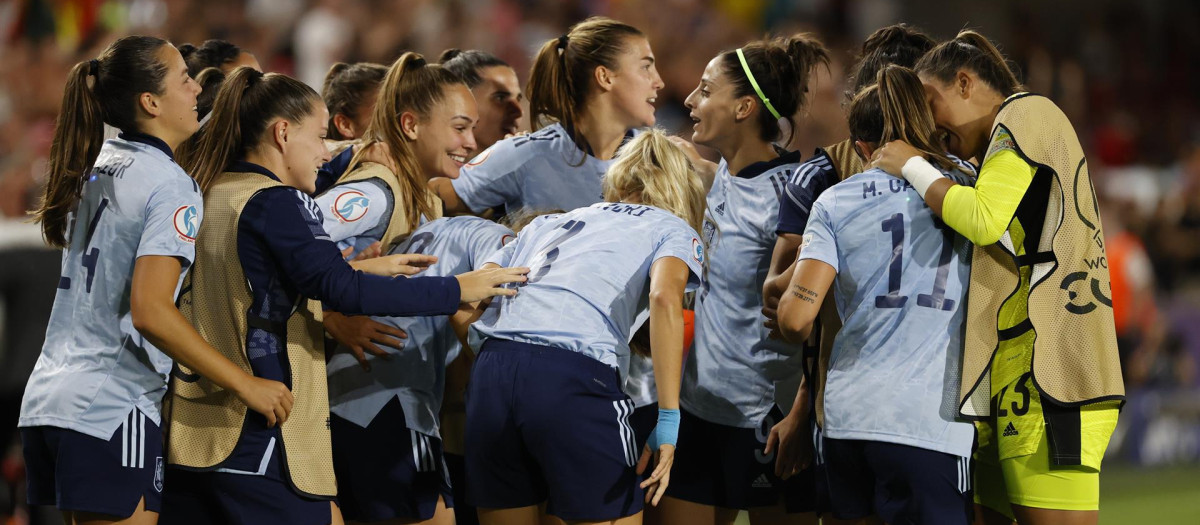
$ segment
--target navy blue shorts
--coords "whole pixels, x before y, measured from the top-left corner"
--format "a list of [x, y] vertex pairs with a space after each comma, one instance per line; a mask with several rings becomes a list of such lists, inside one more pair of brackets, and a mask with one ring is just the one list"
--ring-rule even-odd
[[394, 519], [427, 520], [433, 517], [440, 496], [448, 509], [454, 506], [448, 471], [444, 463], [441, 440], [407, 429], [403, 409], [398, 399], [392, 398], [365, 429], [337, 415], [331, 415], [331, 427], [334, 467], [338, 482], [338, 502], [344, 518], [348, 521], [374, 522]]
[[517, 508], [547, 503], [546, 512], [567, 521], [605, 521], [640, 513], [643, 497], [635, 467], [639, 456], [629, 419], [634, 411], [633, 402], [623, 393], [618, 371], [592, 358], [569, 350], [494, 339], [486, 341], [473, 368], [467, 394], [466, 451], [467, 501], [483, 509]]
[[455, 525], [479, 525], [477, 512], [474, 506], [467, 503], [466, 490], [465, 456], [449, 453], [444, 453], [444, 459], [451, 482], [454, 505]]
[[773, 506], [781, 503], [782, 480], [775, 475], [775, 453], [763, 454], [770, 429], [783, 417], [778, 408], [774, 406], [757, 428], [733, 427], [710, 422], [682, 409], [678, 443], [670, 482], [665, 495], [678, 499], [721, 508], [744, 509]]
[[822, 445], [822, 437], [820, 429], [813, 416], [810, 421], [814, 446], [814, 455], [813, 460], [809, 467], [802, 470], [783, 482], [783, 494], [785, 511], [789, 513], [810, 513], [823, 514], [829, 512], [831, 508], [827, 481], [825, 477], [825, 466], [820, 462], [819, 451]]
[[828, 480], [833, 516], [839, 519], [859, 519], [876, 514], [887, 523], [897, 525], [932, 523], [951, 525], [965, 525], [971, 521], [972, 511], [968, 458], [911, 446], [874, 441], [842, 440], [825, 437], [823, 443], [825, 473]]
[[333, 522], [329, 500], [303, 497], [296, 493], [287, 482], [264, 476], [207, 471], [195, 471], [171, 467], [167, 471], [168, 490], [164, 494], [161, 514], [158, 521], [159, 525], [205, 525], [218, 523], [232, 525], [327, 525]]
[[145, 509], [156, 512], [161, 508], [164, 470], [162, 435], [159, 426], [135, 408], [108, 441], [75, 431], [47, 426], [20, 428], [28, 483], [27, 501], [31, 505], [52, 505], [63, 511], [98, 513], [124, 518], [131, 516], [141, 500], [145, 499]]

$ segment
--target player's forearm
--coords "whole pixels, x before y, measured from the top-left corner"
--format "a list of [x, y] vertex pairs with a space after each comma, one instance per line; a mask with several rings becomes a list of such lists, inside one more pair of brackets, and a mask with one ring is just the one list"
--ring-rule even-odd
[[250, 375], [226, 358], [204, 340], [176, 308], [173, 303], [163, 301], [158, 304], [145, 304], [140, 302], [135, 306], [131, 304], [134, 326], [151, 344], [179, 363], [224, 389], [236, 392]]
[[442, 177], [429, 180], [429, 187], [443, 201], [443, 213], [448, 216], [452, 215], [473, 214], [473, 211], [469, 209], [459, 197], [452, 184], [451, 179]]
[[651, 354], [658, 394], [659, 409], [678, 409], [682, 367], [683, 335], [682, 289], [679, 293], [674, 295], [667, 293], [651, 293], [650, 324]]

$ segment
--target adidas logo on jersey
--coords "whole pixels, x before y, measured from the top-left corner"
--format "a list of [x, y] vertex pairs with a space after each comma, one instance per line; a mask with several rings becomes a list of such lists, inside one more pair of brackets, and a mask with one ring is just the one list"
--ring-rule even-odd
[[760, 474], [754, 481], [751, 486], [753, 488], [772, 488], [773, 484], [770, 481], [765, 474]]
[[1004, 431], [1002, 435], [1005, 437], [1017, 436], [1019, 434], [1012, 422], [1009, 422]]
[[722, 202], [715, 208], [715, 212], [720, 215], [723, 215], [725, 210], [725, 204], [726, 203]]

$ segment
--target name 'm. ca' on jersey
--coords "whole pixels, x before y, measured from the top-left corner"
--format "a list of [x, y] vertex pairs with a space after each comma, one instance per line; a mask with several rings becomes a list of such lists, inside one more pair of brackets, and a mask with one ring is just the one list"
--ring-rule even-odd
[[165, 256], [178, 258], [184, 271], [194, 261], [195, 239], [203, 215], [202, 195], [197, 184], [174, 161], [168, 146], [157, 138], [138, 134], [125, 134], [105, 142], [83, 188], [81, 198], [71, 218], [68, 248], [63, 251], [62, 271], [42, 351], [28, 382], [22, 403], [19, 427], [46, 425], [73, 430], [107, 441], [135, 406], [157, 424], [161, 424], [160, 407], [173, 361], [135, 331], [129, 304], [135, 259], [144, 256]]
[[[368, 355], [372, 369], [369, 373], [344, 349], [337, 351], [327, 364], [331, 412], [365, 429], [392, 397], [400, 400], [408, 428], [430, 436], [439, 436], [439, 414], [445, 379], [445, 365], [456, 358], [461, 348], [446, 316], [374, 317], [376, 321], [401, 329], [408, 335], [401, 350], [380, 346], [391, 355], [387, 361]], [[472, 215], [434, 220], [424, 224], [392, 250], [391, 254], [407, 253], [437, 256], [439, 260], [419, 275], [426, 276], [452, 276], [481, 268], [488, 258], [516, 235], [506, 227]]]
[[488, 260], [505, 267], [530, 267], [529, 277], [516, 296], [495, 298], [480, 320], [472, 325], [472, 345], [491, 337], [559, 348], [582, 353], [618, 369], [623, 383], [629, 371], [629, 340], [638, 312], [648, 307], [649, 277], [652, 264], [662, 257], [674, 257], [685, 262], [691, 271], [688, 288], [699, 286], [705, 254], [698, 235], [686, 222], [667, 211], [648, 205], [603, 202], [565, 213], [538, 217], [515, 239]]
[[[970, 242], [940, 222], [910, 183], [873, 168], [828, 188], [814, 203], [797, 258], [823, 261], [838, 271], [832, 289], [843, 326], [835, 340], [828, 367], [824, 399], [826, 437], [892, 442], [961, 456], [971, 453], [974, 429], [970, 423], [956, 421], [959, 377], [965, 322], [965, 304], [971, 249]], [[944, 170], [942, 174], [960, 184], [973, 185], [974, 168], [959, 160], [962, 170]]]

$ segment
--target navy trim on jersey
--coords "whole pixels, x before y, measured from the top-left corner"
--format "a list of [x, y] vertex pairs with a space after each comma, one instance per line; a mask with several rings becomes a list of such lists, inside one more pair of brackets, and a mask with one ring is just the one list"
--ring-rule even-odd
[[[560, 124], [566, 133], [565, 137], [580, 150], [590, 156], [595, 157], [595, 155], [590, 145], [586, 141], [582, 144], [577, 143], [575, 140], [575, 132], [574, 128], [565, 124], [560, 122]], [[623, 146], [635, 136], [634, 129], [628, 129], [623, 137], [618, 149]]]
[[162, 139], [151, 135], [134, 132], [121, 132], [117, 137], [123, 140], [145, 144], [160, 150], [165, 154], [173, 161], [175, 160], [172, 150]]
[[351, 161], [354, 153], [352, 147], [347, 147], [342, 152], [335, 156], [328, 162], [322, 165], [318, 170], [315, 195], [319, 195], [329, 188], [336, 184], [343, 174], [349, 171]]
[[753, 178], [782, 165], [799, 163], [801, 160], [801, 154], [797, 151], [792, 151], [784, 154], [772, 160], [753, 163], [740, 170], [735, 176], [741, 178]]
[[267, 176], [273, 180], [281, 182], [281, 179], [268, 169], [260, 165], [243, 160], [234, 160], [225, 171], [236, 173], [255, 173]]

